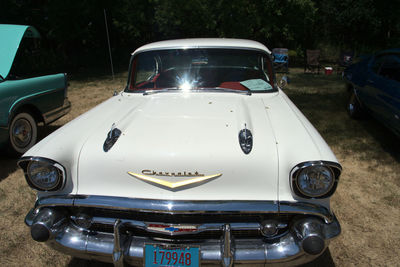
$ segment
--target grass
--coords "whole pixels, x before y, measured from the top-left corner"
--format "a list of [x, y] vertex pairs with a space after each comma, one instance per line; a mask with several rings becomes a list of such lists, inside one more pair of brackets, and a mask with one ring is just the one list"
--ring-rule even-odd
[[292, 82], [285, 91], [291, 99], [317, 129], [330, 146], [343, 166], [344, 170], [337, 191], [332, 200], [332, 206], [342, 226], [342, 235], [330, 245], [330, 253], [335, 264], [339, 266], [394, 266], [399, 264], [400, 226], [399, 220], [400, 216], [399, 208], [400, 198], [400, 143], [398, 138], [378, 122], [372, 119], [357, 121], [349, 119], [345, 109], [348, 95], [344, 84], [339, 76], [333, 75], [328, 76], [324, 75], [303, 74], [301, 70], [293, 70], [289, 76]]
[[[347, 94], [340, 76], [334, 75], [324, 75], [304, 74], [301, 69], [291, 69], [289, 75], [291, 82], [284, 91], [318, 130], [333, 150], [344, 169], [336, 194], [332, 197], [332, 206], [342, 226], [342, 235], [330, 244], [329, 249], [319, 259], [305, 266], [400, 266], [400, 144], [399, 139], [375, 120], [369, 119], [358, 121], [349, 119], [345, 110]], [[16, 160], [0, 156], [0, 265], [5, 266], [109, 266], [112, 265], [77, 259], [60, 253], [32, 240], [28, 229], [22, 221], [35, 200], [35, 192], [27, 186], [22, 173], [16, 166]], [[40, 127], [40, 136], [43, 137], [79, 115], [112, 96], [113, 92], [122, 90], [125, 85], [127, 73], [118, 73], [113, 81], [107, 76], [89, 78], [73, 77], [70, 82], [69, 95], [73, 107], [70, 113], [49, 127]]]

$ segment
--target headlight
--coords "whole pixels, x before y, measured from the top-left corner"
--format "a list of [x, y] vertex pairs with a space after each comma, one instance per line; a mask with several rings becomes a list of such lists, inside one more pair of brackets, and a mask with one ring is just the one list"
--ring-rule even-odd
[[41, 158], [22, 158], [18, 163], [20, 167], [24, 169], [26, 179], [29, 185], [33, 188], [42, 191], [53, 191], [61, 189], [63, 187], [65, 179], [65, 170], [61, 165], [56, 162], [49, 159]]
[[305, 198], [325, 198], [331, 196], [334, 192], [336, 188], [339, 176], [341, 172], [341, 166], [336, 163], [319, 161], [317, 162], [310, 162], [302, 163], [296, 166], [292, 171], [291, 177], [292, 181], [291, 183], [293, 191], [298, 195]]

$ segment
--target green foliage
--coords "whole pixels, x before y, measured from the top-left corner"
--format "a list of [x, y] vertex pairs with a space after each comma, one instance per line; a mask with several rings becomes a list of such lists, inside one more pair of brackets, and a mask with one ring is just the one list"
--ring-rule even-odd
[[26, 0], [1, 0], [0, 4], [1, 14], [0, 23], [25, 24], [36, 26], [42, 35], [42, 43], [47, 51], [46, 63], [53, 68], [66, 67], [75, 68], [79, 66], [108, 64], [108, 49], [105, 29], [104, 10], [106, 10], [111, 44], [114, 57], [124, 58], [125, 67], [128, 53], [143, 44], [153, 41], [177, 38], [207, 37], [246, 38], [260, 41], [270, 47], [286, 47], [296, 52], [295, 60], [299, 62], [306, 49], [319, 49], [329, 51], [327, 57], [332, 58], [341, 50], [353, 50], [365, 52], [392, 47], [400, 46], [400, 20], [397, 13], [400, 8], [400, 1], [386, 0], [254, 0], [119, 0], [112, 1], [98, 0], [65, 1], [61, 0], [44, 1]]
[[390, 45], [399, 46], [400, 22], [398, 15], [400, 8], [400, 1], [395, 1], [385, 0], [381, 1], [373, 0], [360, 0], [356, 1], [350, 0], [333, 0], [329, 1], [321, 1], [320, 6], [321, 13], [318, 20], [325, 26], [321, 29], [321, 40], [328, 40], [337, 45], [341, 46], [346, 49], [356, 49], [360, 50], [366, 48], [371, 50], [388, 48]]

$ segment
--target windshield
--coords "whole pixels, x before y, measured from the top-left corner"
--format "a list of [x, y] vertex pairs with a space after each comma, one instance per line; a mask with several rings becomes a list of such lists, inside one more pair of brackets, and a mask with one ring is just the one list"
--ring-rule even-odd
[[210, 89], [261, 92], [274, 92], [274, 82], [271, 62], [267, 54], [257, 51], [241, 49], [176, 49], [149, 51], [140, 53], [134, 57], [131, 63], [131, 71], [126, 92], [169, 89], [192, 90], [201, 90]]

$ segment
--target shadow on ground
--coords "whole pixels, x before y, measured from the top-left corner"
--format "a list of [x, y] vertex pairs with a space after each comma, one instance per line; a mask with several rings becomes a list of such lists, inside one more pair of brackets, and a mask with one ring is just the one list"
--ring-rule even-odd
[[67, 266], [70, 267], [111, 267], [115, 266], [113, 264], [96, 261], [80, 259], [78, 258], [73, 258], [69, 263]]
[[61, 127], [62, 126], [56, 125], [46, 125], [48, 126], [43, 126], [39, 127], [38, 132], [38, 142], [40, 141], [55, 131]]
[[318, 267], [322, 266], [327, 267], [334, 267], [335, 265], [335, 264], [332, 258], [329, 248], [325, 250], [323, 254], [322, 254], [315, 260], [309, 263], [300, 266], [303, 267]]
[[4, 155], [1, 155], [0, 158], [0, 182], [6, 178], [12, 173], [17, 170], [17, 158], [11, 158]]
[[398, 162], [400, 162], [400, 137], [397, 136], [391, 131], [382, 124], [376, 120], [372, 118], [368, 118], [357, 122], [362, 125], [362, 126], [380, 145], [383, 150], [388, 153]]
[[338, 77], [334, 76], [303, 74], [293, 75], [293, 85], [289, 85], [285, 91], [288, 96], [310, 121], [323, 137], [329, 145], [338, 147], [346, 151], [353, 151], [360, 154], [365, 154], [371, 159], [381, 160], [381, 154], [382, 150], [388, 153], [398, 162], [400, 162], [400, 145], [399, 138], [383, 125], [379, 122], [369, 116], [361, 120], [350, 119], [346, 111], [346, 104], [349, 97], [344, 84]]

